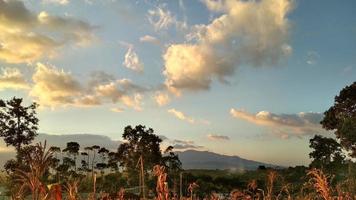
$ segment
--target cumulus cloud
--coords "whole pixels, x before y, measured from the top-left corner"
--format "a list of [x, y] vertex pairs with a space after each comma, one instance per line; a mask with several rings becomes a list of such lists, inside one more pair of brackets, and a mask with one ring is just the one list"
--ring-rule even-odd
[[60, 70], [53, 66], [49, 66], [41, 63], [37, 63], [36, 70], [32, 77], [34, 83], [30, 92], [30, 95], [38, 99], [39, 103], [44, 106], [54, 106], [64, 104], [73, 104], [75, 96], [80, 95], [82, 89], [80, 84], [70, 73]]
[[161, 106], [167, 105], [170, 101], [170, 98], [168, 94], [161, 92], [156, 92], [155, 96], [154, 97], [155, 100], [158, 105]]
[[182, 90], [209, 90], [212, 80], [218, 80], [222, 82], [226, 82], [226, 78], [232, 75], [238, 65], [245, 64], [251, 66], [274, 65], [279, 62], [282, 58], [291, 53], [292, 48], [288, 43], [288, 38], [290, 26], [287, 15], [292, 8], [292, 3], [288, 0], [243, 1], [227, 0], [218, 1], [208, 0], [203, 1], [211, 12], [223, 13], [219, 17], [215, 18], [210, 24], [202, 24], [194, 26], [193, 31], [186, 36], [190, 43], [177, 44], [173, 44], [168, 47], [163, 55], [164, 63], [164, 74], [166, 78], [165, 84], [169, 89], [177, 94]]
[[231, 139], [227, 136], [215, 134], [208, 134], [207, 136], [209, 140], [214, 140], [212, 141], [221, 140], [226, 140], [224, 141], [229, 140]]
[[255, 114], [249, 113], [243, 110], [231, 109], [230, 113], [233, 117], [237, 118], [256, 124], [256, 125], [268, 127], [273, 133], [278, 135], [283, 138], [287, 138], [291, 136], [296, 136], [300, 137], [308, 135], [319, 134], [326, 132], [321, 128], [320, 122], [323, 117], [323, 113], [306, 112], [302, 112], [295, 114], [277, 114], [266, 111], [261, 111]]
[[56, 55], [56, 49], [67, 44], [77, 44], [82, 45], [87, 44], [95, 38], [93, 32], [94, 27], [88, 23], [83, 21], [68, 17], [53, 16], [44, 11], [37, 13], [31, 11], [26, 8], [23, 2], [17, 0], [9, 1], [0, 0], [0, 59], [8, 63], [20, 63], [33, 62], [43, 57], [48, 57], [50, 58]]
[[185, 121], [192, 124], [196, 122], [194, 118], [193, 120], [193, 118], [188, 116], [182, 112], [175, 109], [169, 109], [168, 112], [169, 113], [173, 115], [177, 118], [181, 120]]
[[35, 71], [32, 77], [33, 83], [31, 86], [30, 95], [36, 99], [41, 105], [51, 107], [72, 105], [73, 106], [94, 106], [101, 105], [105, 103], [121, 104], [136, 110], [142, 110], [141, 106], [143, 97], [141, 93], [145, 92], [148, 89], [135, 84], [129, 79], [116, 79], [114, 77], [103, 72], [98, 72], [92, 73], [91, 77], [87, 84], [81, 83], [70, 73], [59, 69], [54, 66], [46, 65], [38, 62]]
[[145, 35], [139, 38], [141, 39], [138, 39], [142, 42], [145, 42], [154, 44], [158, 44], [160, 43], [158, 39], [156, 37], [149, 35]]
[[17, 90], [22, 89], [29, 89], [29, 85], [27, 81], [25, 79], [23, 75], [19, 69], [15, 68], [3, 68], [1, 69], [0, 80], [0, 90], [7, 89], [13, 89]]

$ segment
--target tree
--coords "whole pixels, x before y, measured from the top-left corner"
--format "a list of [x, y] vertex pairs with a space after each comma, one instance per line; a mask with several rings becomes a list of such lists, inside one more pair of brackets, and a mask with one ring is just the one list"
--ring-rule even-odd
[[77, 169], [76, 165], [77, 161], [77, 157], [79, 154], [80, 145], [76, 142], [68, 142], [66, 148], [62, 150], [64, 151], [62, 152], [66, 152], [70, 157], [71, 155], [73, 162], [69, 162], [73, 164], [74, 164], [74, 169], [75, 173]]
[[0, 99], [0, 137], [3, 137], [5, 142], [7, 146], [14, 146], [18, 152], [23, 145], [27, 145], [31, 143], [37, 134], [38, 126], [38, 119], [36, 116], [36, 109], [39, 105], [37, 103], [33, 103], [27, 107], [22, 105], [23, 99], [14, 97], [10, 100], [6, 101]]
[[144, 169], [145, 173], [149, 168], [151, 170], [155, 165], [161, 162], [162, 155], [160, 149], [160, 143], [163, 141], [155, 134], [152, 128], [146, 129], [146, 127], [141, 125], [134, 127], [129, 126], [125, 127], [123, 135], [122, 134], [123, 139], [127, 141], [121, 144], [118, 149], [118, 159], [122, 167], [130, 174], [137, 174], [137, 170], [136, 167], [140, 157], [142, 156], [144, 165]]
[[106, 160], [108, 156], [109, 150], [108, 150], [104, 147], [103, 147], [98, 150], [98, 154], [99, 154], [101, 158], [101, 162], [97, 163], [96, 166], [97, 169], [100, 170], [100, 171], [102, 178], [104, 174], [104, 170], [108, 167], [107, 166]]
[[335, 97], [334, 105], [329, 108], [324, 114], [324, 118], [321, 122], [322, 126], [327, 130], [335, 130], [335, 134], [340, 143], [344, 149], [350, 152], [350, 156], [356, 158], [356, 82], [355, 82], [349, 86], [347, 86], [340, 91], [339, 95]]
[[345, 157], [342, 152], [342, 148], [340, 144], [332, 138], [327, 138], [319, 135], [315, 135], [311, 140], [310, 138], [310, 146], [313, 150], [309, 155], [313, 160], [310, 165], [310, 166], [323, 169], [326, 168], [331, 168], [332, 165], [339, 165], [343, 164]]

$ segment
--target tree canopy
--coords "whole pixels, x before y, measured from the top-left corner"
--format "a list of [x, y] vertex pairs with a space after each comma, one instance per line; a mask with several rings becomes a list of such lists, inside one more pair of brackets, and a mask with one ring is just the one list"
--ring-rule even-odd
[[322, 126], [327, 130], [335, 130], [335, 134], [340, 143], [344, 149], [350, 152], [350, 156], [356, 158], [356, 81], [354, 83], [342, 89], [339, 94], [335, 98], [334, 105], [332, 106], [326, 111], [324, 113], [325, 116], [321, 122]]
[[160, 144], [162, 141], [156, 134], [155, 136], [153, 129], [149, 128], [147, 129], [145, 126], [139, 125], [134, 128], [130, 126], [125, 127], [124, 132], [122, 136], [125, 141], [128, 141], [121, 144], [118, 149], [118, 158], [120, 162], [120, 166], [124, 167], [127, 169], [135, 169], [140, 156], [142, 156], [144, 161], [144, 167], [147, 171], [147, 169], [152, 169], [154, 165], [159, 164], [161, 161], [162, 156], [160, 148]]
[[38, 126], [38, 119], [36, 116], [36, 108], [39, 106], [35, 102], [28, 106], [22, 105], [23, 99], [14, 97], [10, 100], [6, 101], [0, 99], [0, 136], [4, 138], [5, 143], [9, 146], [14, 146], [18, 152], [23, 145], [27, 145], [31, 143], [37, 134]]

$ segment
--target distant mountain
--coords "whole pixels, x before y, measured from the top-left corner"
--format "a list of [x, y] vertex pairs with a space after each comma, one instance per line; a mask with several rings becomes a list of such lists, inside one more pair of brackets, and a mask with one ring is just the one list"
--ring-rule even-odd
[[223, 155], [207, 151], [186, 150], [188, 151], [176, 152], [178, 155], [182, 163], [184, 169], [220, 169], [243, 170], [254, 170], [258, 168], [258, 166], [263, 165], [267, 167], [279, 167], [274, 165], [273, 165], [255, 161], [244, 159], [237, 156], [233, 156]]

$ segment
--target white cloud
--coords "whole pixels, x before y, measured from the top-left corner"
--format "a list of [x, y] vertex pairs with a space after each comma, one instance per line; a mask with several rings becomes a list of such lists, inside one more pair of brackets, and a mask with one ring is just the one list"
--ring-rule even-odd
[[69, 4], [70, 1], [68, 0], [42, 0], [43, 3], [48, 3], [61, 5], [65, 5]]
[[170, 98], [168, 94], [161, 92], [156, 92], [155, 96], [154, 97], [155, 100], [158, 105], [161, 106], [167, 105], [170, 101]]
[[3, 68], [1, 69], [2, 73], [0, 75], [0, 90], [7, 89], [13, 89], [17, 90], [22, 89], [29, 89], [29, 84], [28, 84], [20, 70], [15, 68]]
[[313, 51], [309, 51], [307, 52], [307, 56], [306, 63], [309, 65], [313, 65], [317, 64], [318, 61], [320, 57], [321, 56], [317, 53], [319, 52]]
[[231, 139], [227, 136], [215, 134], [208, 134], [207, 136], [209, 140], [214, 140], [212, 141], [221, 140], [226, 140], [224, 141], [229, 140]]
[[322, 113], [306, 112], [302, 112], [295, 114], [277, 114], [266, 111], [261, 111], [255, 114], [249, 113], [243, 110], [231, 109], [230, 113], [233, 117], [244, 120], [257, 125], [267, 127], [275, 134], [283, 138], [287, 138], [291, 136], [296, 136], [300, 137], [308, 135], [320, 134], [327, 132], [321, 128], [320, 122], [322, 119], [323, 115]]
[[218, 80], [225, 83], [227, 77], [232, 76], [236, 68], [243, 63], [250, 66], [273, 65], [292, 52], [292, 48], [288, 43], [290, 24], [286, 16], [292, 8], [292, 3], [288, 0], [241, 1], [229, 0], [221, 1], [205, 0], [204, 2], [211, 11], [223, 13], [209, 24], [196, 25], [193, 30], [187, 37], [190, 43], [176, 44], [171, 44], [167, 49], [163, 56], [165, 65], [164, 74], [166, 78], [165, 84], [169, 89], [177, 94], [182, 90], [209, 90], [212, 80]]
[[155, 44], [160, 44], [160, 42], [156, 37], [149, 35], [145, 35], [141, 37], [140, 36], [140, 41], [143, 42], [145, 42]]
[[176, 139], [171, 142], [174, 149], [176, 150], [180, 150], [195, 149], [201, 149], [205, 147], [198, 145], [197, 145], [192, 141], [178, 140]]
[[143, 72], [144, 68], [144, 66], [142, 62], [140, 60], [137, 54], [134, 50], [132, 45], [130, 45], [124, 57], [124, 60], [123, 65], [127, 68], [137, 72]]
[[166, 29], [175, 22], [175, 20], [172, 15], [170, 11], [165, 9], [163, 6], [157, 6], [156, 9], [148, 11], [148, 18], [149, 22], [153, 25], [156, 31], [164, 29]]

